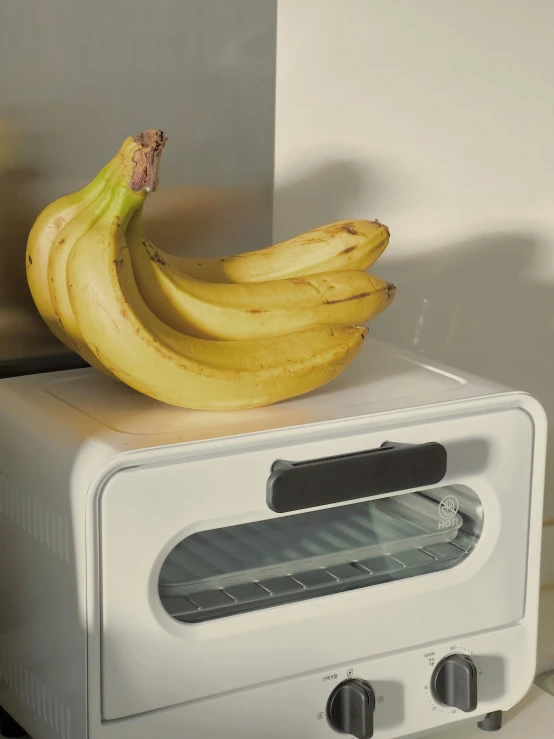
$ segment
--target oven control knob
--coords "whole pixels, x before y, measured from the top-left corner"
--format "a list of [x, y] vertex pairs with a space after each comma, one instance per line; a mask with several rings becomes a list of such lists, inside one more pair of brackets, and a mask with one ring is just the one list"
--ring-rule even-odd
[[370, 739], [373, 735], [373, 715], [375, 707], [375, 697], [371, 686], [365, 681], [358, 679], [349, 679], [337, 686], [329, 698], [327, 708], [327, 715], [330, 725], [338, 732], [349, 735], [358, 739]]
[[468, 656], [460, 654], [451, 654], [442, 660], [436, 667], [433, 673], [431, 685], [433, 694], [436, 700], [443, 705], [454, 707], [465, 712], [470, 712], [475, 710], [477, 706], [477, 669], [474, 663]]

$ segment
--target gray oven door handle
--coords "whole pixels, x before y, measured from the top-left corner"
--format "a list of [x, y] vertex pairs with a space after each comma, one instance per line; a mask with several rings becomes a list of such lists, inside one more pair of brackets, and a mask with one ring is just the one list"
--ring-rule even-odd
[[267, 504], [270, 509], [278, 513], [282, 513], [323, 506], [409, 489], [437, 484], [445, 477], [447, 466], [447, 451], [439, 442], [429, 442], [421, 444], [401, 444], [387, 441], [377, 448], [354, 453], [298, 462], [278, 460], [273, 464], [266, 488]]

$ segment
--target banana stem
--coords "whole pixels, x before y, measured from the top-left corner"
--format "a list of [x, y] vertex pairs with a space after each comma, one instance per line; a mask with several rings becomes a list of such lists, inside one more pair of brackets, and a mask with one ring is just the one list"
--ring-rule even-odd
[[161, 130], [149, 129], [133, 137], [134, 142], [141, 146], [133, 153], [133, 169], [129, 185], [134, 192], [144, 189], [148, 192], [152, 192], [156, 190], [158, 186], [159, 174], [158, 176], [160, 158], [168, 137]]

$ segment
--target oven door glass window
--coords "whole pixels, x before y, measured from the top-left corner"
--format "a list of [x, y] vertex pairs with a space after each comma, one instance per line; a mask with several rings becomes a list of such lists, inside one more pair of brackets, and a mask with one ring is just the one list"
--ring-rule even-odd
[[455, 567], [468, 557], [476, 546], [483, 528], [483, 510], [477, 495], [466, 486], [450, 486], [403, 494], [199, 532], [183, 540], [169, 554], [162, 567], [159, 579], [159, 594], [165, 610], [177, 620], [191, 623], [200, 622], [358, 588], [365, 588], [410, 577], [427, 575]]

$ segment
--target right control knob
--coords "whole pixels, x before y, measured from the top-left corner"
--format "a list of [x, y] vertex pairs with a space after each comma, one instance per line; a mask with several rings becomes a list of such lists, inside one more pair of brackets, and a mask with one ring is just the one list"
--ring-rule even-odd
[[434, 697], [441, 704], [457, 708], [465, 712], [473, 712], [477, 706], [477, 669], [474, 663], [468, 656], [461, 654], [451, 654], [442, 660], [436, 667], [433, 673], [431, 686]]

